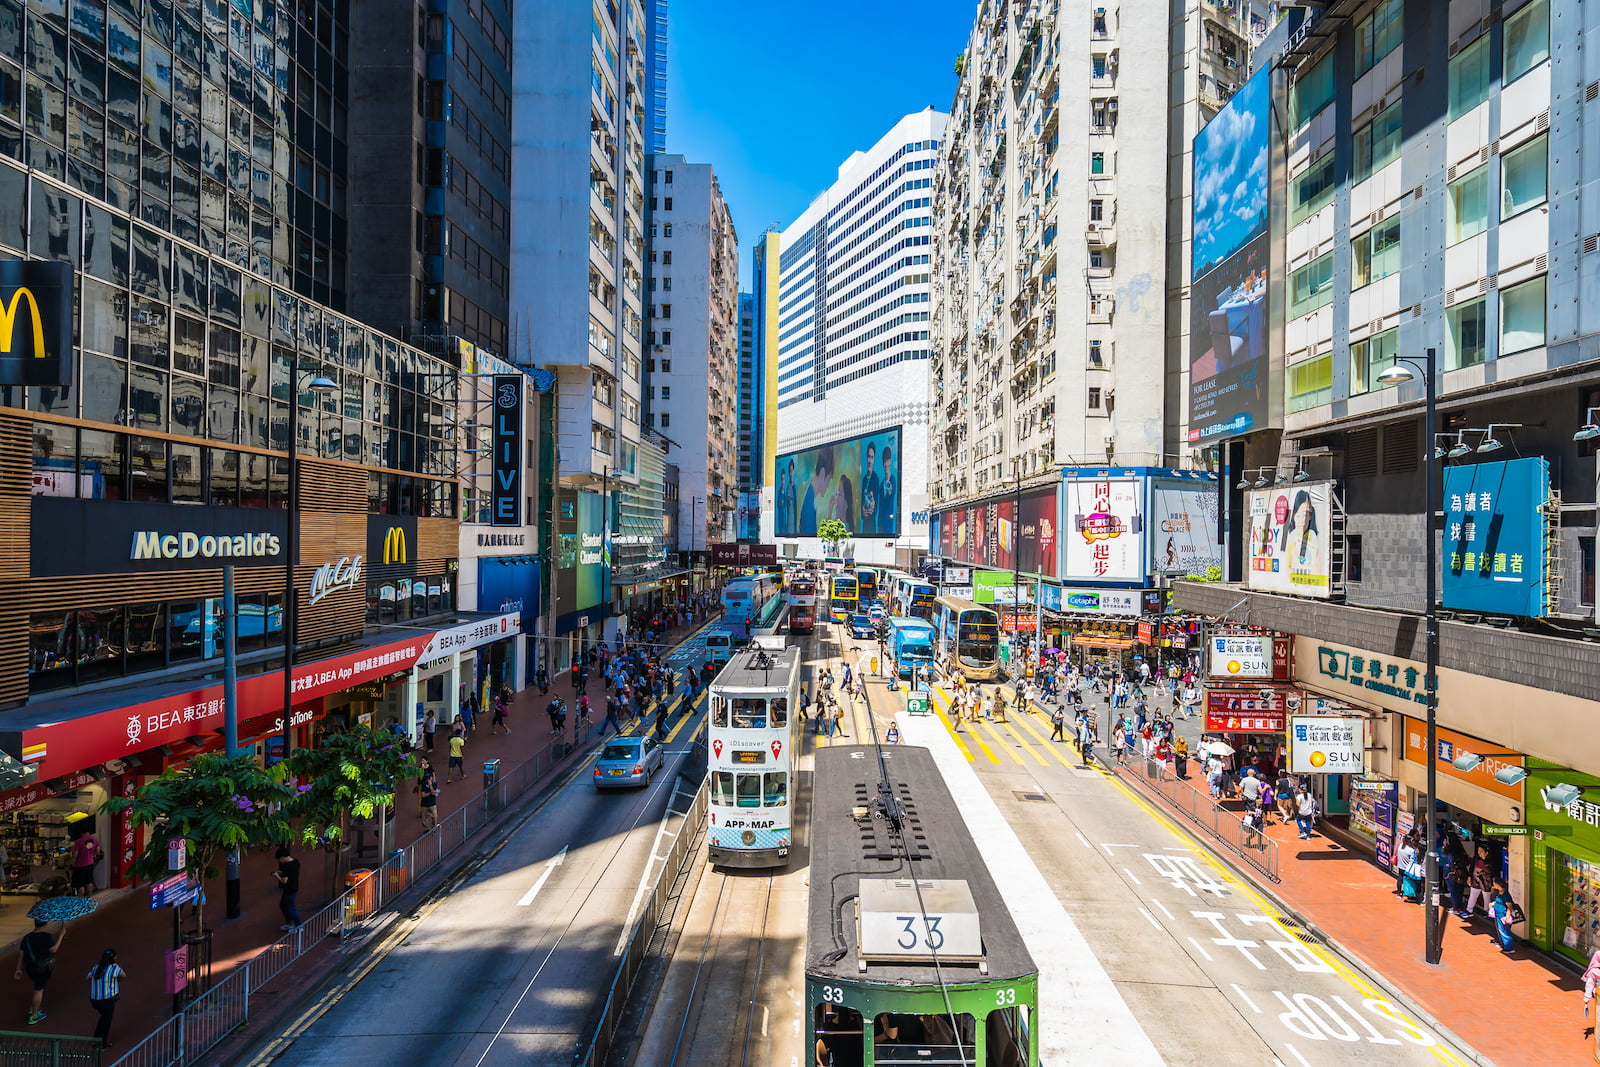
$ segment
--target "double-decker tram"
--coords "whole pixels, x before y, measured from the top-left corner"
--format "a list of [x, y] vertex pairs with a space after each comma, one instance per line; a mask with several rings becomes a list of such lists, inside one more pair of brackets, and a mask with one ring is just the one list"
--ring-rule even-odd
[[814, 631], [817, 608], [817, 581], [808, 574], [799, 573], [789, 579], [786, 587], [789, 605], [789, 629], [792, 634], [809, 634]]
[[933, 614], [935, 659], [938, 667], [951, 677], [958, 673], [970, 681], [987, 681], [998, 677], [1000, 619], [995, 611], [968, 600], [951, 597], [941, 597], [935, 600]]
[[770, 573], [758, 573], [737, 576], [729, 580], [722, 589], [723, 624], [735, 627], [747, 623], [752, 629], [764, 626], [775, 611], [780, 593], [780, 576]]
[[857, 579], [853, 573], [834, 574], [830, 581], [829, 604], [829, 616], [833, 621], [843, 623], [848, 621], [849, 616], [858, 611], [859, 595]]
[[791, 844], [792, 786], [802, 724], [797, 710], [801, 652], [778, 637], [757, 637], [751, 646], [735, 654], [710, 685], [707, 748], [709, 781], [708, 842], [710, 863], [731, 867], [761, 868], [787, 865]]
[[993, 879], [927, 748], [887, 746], [830, 746], [816, 751], [810, 838], [810, 890], [806, 960], [806, 1002], [812, 1028], [807, 1062], [843, 1067], [928, 1064], [962, 1067], [1037, 1067], [1039, 1060], [1038, 972]]

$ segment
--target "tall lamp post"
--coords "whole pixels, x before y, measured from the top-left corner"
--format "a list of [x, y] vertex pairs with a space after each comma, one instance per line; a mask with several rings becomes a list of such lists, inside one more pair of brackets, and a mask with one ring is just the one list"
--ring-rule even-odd
[[1437, 599], [1437, 548], [1432, 524], [1441, 499], [1440, 473], [1434, 457], [1437, 414], [1436, 349], [1429, 347], [1421, 361], [1402, 357], [1375, 379], [1381, 385], [1397, 385], [1412, 381], [1421, 373], [1425, 395], [1425, 428], [1423, 446], [1425, 482], [1425, 635], [1426, 781], [1427, 800], [1426, 821], [1426, 856], [1424, 902], [1425, 928], [1425, 963], [1439, 965], [1442, 955], [1442, 928], [1439, 904], [1441, 891], [1437, 817], [1437, 679], [1439, 652]]
[[[300, 366], [291, 363], [288, 427], [288, 482], [287, 535], [284, 596], [282, 619], [284, 639], [282, 756], [286, 761], [292, 749], [293, 657], [297, 616], [295, 570], [298, 558], [299, 540], [298, 508], [299, 504], [299, 454]], [[311, 378], [305, 387], [315, 393], [332, 393], [338, 390], [338, 384], [326, 376], [318, 375]]]

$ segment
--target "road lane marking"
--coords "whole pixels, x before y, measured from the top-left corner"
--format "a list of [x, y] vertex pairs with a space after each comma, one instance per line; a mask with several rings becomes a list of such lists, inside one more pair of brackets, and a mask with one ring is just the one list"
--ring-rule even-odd
[[1161, 910], [1169, 921], [1176, 921], [1175, 917], [1163, 903], [1158, 899], [1153, 898], [1151, 902], [1156, 907]]
[[1138, 910], [1157, 931], [1165, 933], [1166, 932], [1159, 922], [1151, 915], [1149, 911], [1141, 906]]
[[1092, 850], [1094, 847], [1082, 833], [1081, 831], [1075, 831], [1075, 835], [1083, 845], [1083, 846]]
[[1129, 868], [1124, 867], [1124, 872], [1129, 879], [1136, 885], [1142, 884]]
[[527, 906], [531, 904], [553, 873], [555, 869], [563, 864], [569, 847], [564, 845], [551, 859], [545, 862], [543, 872], [534, 884], [517, 903], [521, 906]]
[[1200, 954], [1208, 961], [1213, 961], [1214, 959], [1210, 954], [1197, 939], [1193, 937], [1187, 938]]
[[1235, 992], [1252, 1010], [1258, 1014], [1262, 1014], [1262, 1010], [1237, 983], [1230, 986]]

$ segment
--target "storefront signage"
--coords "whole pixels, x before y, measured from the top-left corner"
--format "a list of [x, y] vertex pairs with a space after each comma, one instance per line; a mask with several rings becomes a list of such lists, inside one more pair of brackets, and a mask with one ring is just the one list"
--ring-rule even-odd
[[739, 543], [713, 543], [710, 547], [712, 561], [715, 565], [732, 567], [776, 564], [778, 560], [776, 545]]
[[497, 375], [492, 378], [493, 392], [491, 524], [495, 526], [522, 526], [522, 379], [520, 375]]
[[1547, 609], [1545, 550], [1549, 520], [1544, 509], [1550, 495], [1549, 463], [1540, 457], [1445, 467], [1443, 474], [1444, 529], [1442, 541], [1442, 594], [1445, 607], [1532, 617], [1545, 616]]
[[1129, 589], [1099, 589], [1088, 587], [1065, 587], [1043, 584], [1040, 593], [1040, 602], [1045, 609], [1069, 613], [1129, 616], [1145, 614], [1150, 606], [1147, 590]]
[[941, 585], [965, 586], [971, 584], [972, 567], [946, 565], [942, 569], [939, 581]]
[[1249, 532], [1248, 538], [1249, 560], [1247, 587], [1255, 590], [1321, 598], [1330, 596], [1331, 483], [1306, 483], [1296, 487], [1249, 492], [1248, 496]]
[[[1436, 731], [1437, 741], [1436, 765], [1438, 772], [1520, 803], [1525, 797], [1520, 773], [1525, 766], [1525, 758], [1519, 754], [1505, 754], [1501, 745], [1439, 727]], [[1405, 760], [1427, 765], [1426, 724], [1424, 720], [1409, 717], [1404, 720]], [[1508, 784], [1501, 778], [1517, 778], [1515, 784]]]
[[479, 532], [477, 536], [477, 546], [482, 547], [526, 547], [527, 533], [485, 533]]
[[1231, 689], [1209, 688], [1205, 691], [1206, 730], [1212, 732], [1231, 732], [1282, 733], [1285, 728], [1287, 714], [1300, 710], [1300, 694], [1294, 690], [1251, 687]]
[[333, 593], [355, 589], [361, 584], [363, 556], [344, 556], [338, 560], [324, 563], [313, 572], [308, 586], [307, 605], [314, 605]]
[[1069, 479], [1064, 482], [1064, 533], [1065, 557], [1063, 575], [1069, 578], [1094, 581], [1141, 581], [1145, 576], [1143, 551], [1145, 536], [1141, 503], [1145, 482], [1139, 478], [1096, 478], [1092, 479]]
[[21, 809], [60, 793], [73, 792], [88, 785], [94, 781], [93, 775], [77, 771], [61, 777], [60, 788], [53, 788], [50, 782], [38, 781], [28, 785], [0, 793], [0, 815]]
[[1290, 756], [1290, 771], [1295, 774], [1358, 773], [1364, 769], [1364, 751], [1365, 719], [1358, 717], [1345, 717], [1296, 715], [1289, 718]]
[[1531, 827], [1524, 825], [1508, 825], [1484, 824], [1481, 828], [1482, 834], [1490, 836], [1529, 836]]
[[70, 386], [73, 368], [74, 273], [72, 264], [61, 260], [11, 260], [0, 262], [0, 386]]
[[1542, 806], [1546, 812], [1563, 813], [1572, 820], [1593, 827], [1600, 827], [1600, 804], [1584, 798], [1583, 787], [1566, 782], [1557, 782], [1540, 788]]
[[470, 650], [520, 632], [520, 615], [514, 611], [494, 617], [468, 623], [449, 629], [436, 632], [418, 658], [419, 663]]
[[1422, 705], [1427, 700], [1422, 669], [1411, 661], [1389, 658], [1327, 646], [1317, 646], [1317, 671], [1319, 677]]
[[126, 502], [35, 496], [31, 503], [30, 572], [37, 577], [211, 569], [233, 562], [246, 566], [281, 564], [287, 535], [286, 511], [260, 508], [199, 508], [185, 505]]
[[1208, 671], [1211, 676], [1221, 678], [1288, 680], [1291, 642], [1288, 637], [1274, 637], [1267, 635], [1216, 635], [1209, 639]]

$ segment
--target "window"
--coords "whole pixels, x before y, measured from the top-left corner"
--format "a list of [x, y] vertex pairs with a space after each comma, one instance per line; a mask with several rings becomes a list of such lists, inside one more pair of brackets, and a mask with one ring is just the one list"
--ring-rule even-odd
[[1501, 330], [1500, 355], [1506, 355], [1542, 346], [1545, 341], [1546, 279], [1542, 276], [1527, 282], [1501, 291]]
[[1447, 329], [1445, 370], [1481, 364], [1487, 357], [1487, 315], [1485, 298], [1480, 298], [1446, 309]]
[[1102, 100], [1096, 100], [1091, 103], [1091, 125], [1096, 128], [1105, 128], [1108, 124], [1108, 111], [1106, 101]]
[[663, 359], [661, 362], [661, 369], [663, 373], [671, 373], [671, 359]]
[[1308, 71], [1299, 77], [1289, 89], [1289, 102], [1290, 124], [1292, 129], [1299, 129], [1333, 100], [1335, 93], [1333, 52], [1328, 52]]
[[1400, 264], [1400, 216], [1396, 215], [1390, 219], [1380, 222], [1352, 241], [1352, 289], [1360, 288], [1398, 271]]
[[1105, 254], [1103, 250], [1098, 248], [1089, 250], [1089, 266], [1092, 268], [1102, 268], [1106, 266], [1105, 259]]
[[671, 387], [664, 385], [660, 387], [660, 395], [662, 400], [669, 400], [671, 397]]
[[1295, 225], [1316, 213], [1332, 201], [1335, 189], [1334, 153], [1329, 151], [1291, 181], [1290, 198], [1290, 226]]
[[1502, 191], [1501, 220], [1507, 219], [1546, 202], [1547, 196], [1548, 163], [1547, 156], [1547, 135], [1540, 135], [1527, 143], [1512, 150], [1502, 156]]
[[663, 428], [670, 427], [671, 424], [670, 419], [670, 414], [663, 412], [661, 415], [661, 425]]
[[669, 238], [673, 236], [673, 223], [666, 223], [663, 227], [662, 236]]
[[661, 318], [671, 318], [672, 308], [672, 304], [662, 304], [659, 308], [659, 314]]
[[1449, 120], [1453, 121], [1473, 110], [1487, 99], [1490, 76], [1489, 34], [1484, 34], [1456, 55], [1449, 63]]
[[1101, 410], [1102, 389], [1098, 387], [1090, 387], [1088, 390], [1088, 396], [1087, 405], [1089, 410]]
[[1452, 245], [1484, 232], [1487, 227], [1488, 167], [1479, 167], [1448, 185], [1449, 214], [1447, 220], [1447, 242]]
[[1401, 102], [1397, 101], [1381, 112], [1369, 123], [1356, 131], [1354, 135], [1354, 181], [1362, 181], [1394, 160], [1399, 154], [1401, 139]]
[[1299, 411], [1330, 402], [1332, 398], [1332, 354], [1328, 353], [1288, 367], [1289, 389], [1288, 410]]
[[661, 279], [663, 290], [671, 290], [672, 286], [672, 277], [665, 277]]
[[1503, 39], [1503, 83], [1508, 84], [1549, 58], [1550, 50], [1549, 15], [1548, 0], [1533, 0], [1527, 5], [1505, 20]]
[[1091, 174], [1099, 175], [1106, 173], [1105, 168], [1105, 152], [1091, 152]]
[[1294, 271], [1290, 276], [1289, 295], [1289, 317], [1296, 318], [1331, 303], [1333, 292], [1333, 254], [1329, 252]]
[[1092, 58], [1092, 77], [1096, 79], [1102, 79], [1106, 77], [1107, 64], [1105, 55], [1094, 55]]
[[1363, 393], [1385, 387], [1375, 379], [1394, 363], [1398, 348], [1398, 329], [1390, 329], [1364, 341], [1353, 343], [1350, 347], [1352, 395]]
[[661, 344], [664, 346], [670, 346], [672, 342], [670, 330], [661, 331]]
[[1092, 221], [1103, 221], [1104, 211], [1104, 203], [1103, 199], [1091, 199], [1089, 207], [1089, 219]]
[[673, 175], [673, 171], [668, 170], [663, 173], [665, 174], [664, 181], [669, 184], [673, 183], [674, 180]]
[[662, 265], [672, 265], [672, 252], [668, 250], [661, 253], [662, 259], [661, 258]]
[[665, 197], [663, 201], [663, 210], [670, 211], [673, 209], [673, 197]]
[[1591, 607], [1595, 604], [1596, 566], [1596, 538], [1592, 536], [1578, 537], [1580, 561], [1580, 576], [1579, 605]]
[[1090, 365], [1098, 367], [1103, 365], [1102, 341], [1098, 339], [1091, 339], [1089, 342], [1089, 359]]
[[1403, 0], [1383, 0], [1372, 13], [1357, 26], [1357, 76], [1365, 73], [1397, 47], [1403, 39], [1403, 23], [1404, 5]]
[[1345, 535], [1346, 582], [1361, 582], [1363, 570], [1363, 548], [1361, 535]]

